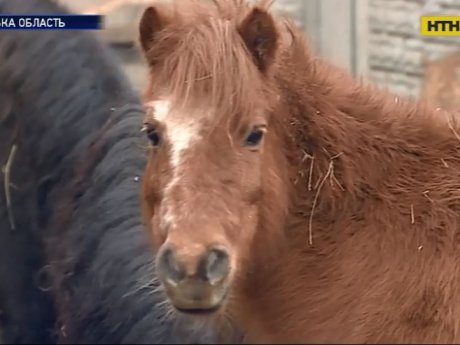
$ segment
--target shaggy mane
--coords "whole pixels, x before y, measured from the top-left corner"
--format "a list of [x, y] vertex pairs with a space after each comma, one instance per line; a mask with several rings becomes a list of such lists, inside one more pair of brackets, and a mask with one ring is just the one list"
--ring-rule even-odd
[[151, 86], [145, 95], [151, 95], [154, 88], [156, 94], [169, 98], [175, 106], [187, 109], [202, 107], [212, 108], [215, 114], [227, 117], [236, 113], [242, 119], [267, 106], [265, 99], [261, 99], [260, 94], [265, 93], [271, 98], [268, 78], [263, 78], [251, 60], [250, 55], [237, 31], [238, 26], [253, 7], [269, 10], [270, 1], [261, 1], [253, 6], [242, 0], [232, 1], [217, 0], [211, 5], [198, 0], [191, 0], [157, 5], [162, 8], [161, 13], [171, 20], [174, 16], [174, 22], [170, 29], [166, 26], [165, 30], [159, 33], [154, 45], [146, 54], [149, 64], [153, 62]]

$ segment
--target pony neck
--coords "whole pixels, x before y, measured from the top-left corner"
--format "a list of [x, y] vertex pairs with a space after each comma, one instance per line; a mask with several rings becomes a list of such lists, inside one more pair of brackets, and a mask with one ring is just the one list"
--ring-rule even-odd
[[[283, 62], [282, 78], [278, 77], [281, 91], [289, 109], [289, 116], [284, 120], [285, 132], [286, 152], [294, 152], [289, 159], [293, 177], [290, 218], [296, 219], [309, 220], [308, 229], [316, 216], [325, 218], [333, 215], [332, 222], [342, 211], [352, 212], [359, 209], [373, 191], [383, 188], [383, 183], [407, 170], [408, 160], [413, 159], [413, 153], [408, 151], [421, 149], [426, 139], [440, 141], [452, 134], [447, 132], [445, 122], [441, 120], [434, 121], [432, 117], [440, 115], [426, 105], [402, 98], [353, 78], [344, 71], [329, 64], [325, 60], [314, 59], [308, 55], [303, 60]], [[309, 239], [296, 238], [296, 241], [312, 244], [311, 229], [309, 234], [302, 233]], [[296, 75], [290, 71], [307, 71]]]

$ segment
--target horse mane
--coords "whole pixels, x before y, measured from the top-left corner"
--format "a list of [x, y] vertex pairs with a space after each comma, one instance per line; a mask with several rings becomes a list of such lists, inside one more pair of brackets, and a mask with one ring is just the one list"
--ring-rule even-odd
[[[238, 26], [253, 7], [243, 0], [230, 1], [215, 0], [212, 5], [199, 0], [189, 0], [156, 5], [161, 11], [165, 21], [171, 21], [174, 16], [174, 26], [170, 30], [167, 25], [163, 31], [158, 34], [154, 44], [144, 57], [152, 68], [150, 88], [146, 89], [146, 95], [151, 95], [154, 88], [156, 94], [170, 98], [175, 106], [187, 109], [208, 107], [212, 109], [217, 123], [221, 122], [218, 116], [232, 117], [240, 122], [250, 115], [267, 107], [267, 103], [260, 96], [261, 92], [272, 98], [267, 83], [269, 78], [262, 78], [259, 72], [252, 62], [244, 44], [238, 34]], [[260, 1], [256, 7], [268, 10], [270, 1]]]

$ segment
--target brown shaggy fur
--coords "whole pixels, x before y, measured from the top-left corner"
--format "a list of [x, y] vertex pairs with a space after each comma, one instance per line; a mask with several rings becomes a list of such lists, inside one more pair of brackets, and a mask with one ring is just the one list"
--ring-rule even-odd
[[[201, 5], [196, 1], [179, 1], [179, 5], [166, 8], [156, 7], [162, 26], [155, 37], [146, 37], [141, 34], [147, 62], [151, 69], [151, 83], [145, 94], [146, 101], [165, 95], [175, 98], [174, 104], [188, 109], [205, 104], [215, 110], [210, 125], [217, 127], [222, 123], [247, 124], [257, 113], [266, 115], [268, 126], [260, 167], [260, 194], [256, 197], [257, 221], [251, 230], [237, 234], [245, 239], [229, 238], [238, 261], [232, 281], [231, 296], [222, 311], [244, 331], [247, 342], [291, 343], [295, 342], [378, 343], [460, 343], [460, 306], [456, 299], [460, 292], [460, 128], [453, 115], [410, 100], [406, 100], [352, 78], [346, 73], [312, 55], [299, 30], [287, 19], [271, 17], [262, 20], [262, 37], [268, 39], [265, 51], [251, 47], [251, 27], [244, 29], [244, 21], [252, 9], [267, 11], [268, 4], [249, 5], [242, 1], [216, 0], [216, 6]], [[214, 183], [210, 190], [220, 190], [228, 169], [235, 175], [239, 171], [225, 145], [231, 145], [222, 139], [205, 149], [209, 157], [189, 162], [189, 180], [207, 175], [197, 186], [207, 191], [205, 183]], [[156, 236], [159, 231], [152, 219], [162, 201], [165, 184], [170, 177], [166, 153], [153, 152], [144, 179], [143, 197], [148, 230]], [[205, 193], [209, 204], [225, 203], [231, 210], [240, 190], [235, 187], [232, 193]], [[197, 200], [195, 211], [216, 224], [227, 215]], [[195, 233], [194, 241], [205, 240], [214, 234], [208, 229]], [[184, 227], [178, 245], [186, 246], [190, 235]], [[243, 154], [241, 170], [248, 166]], [[208, 170], [208, 160], [218, 163]], [[234, 220], [246, 226], [245, 218]], [[191, 214], [189, 224], [194, 231]]]

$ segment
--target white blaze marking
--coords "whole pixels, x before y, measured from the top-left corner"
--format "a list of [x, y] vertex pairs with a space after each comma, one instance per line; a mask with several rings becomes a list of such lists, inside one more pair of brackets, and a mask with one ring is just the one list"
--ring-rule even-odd
[[165, 201], [166, 212], [164, 213], [165, 221], [173, 225], [178, 215], [167, 203], [169, 191], [180, 182], [181, 169], [182, 159], [184, 154], [199, 138], [199, 130], [203, 119], [206, 113], [193, 114], [199, 116], [191, 116], [191, 114], [183, 114], [173, 110], [168, 100], [159, 100], [148, 103], [148, 106], [153, 107], [153, 117], [165, 126], [165, 134], [168, 139], [171, 147], [170, 156], [170, 161], [173, 171], [173, 175], [171, 180], [165, 188]]
[[171, 163], [174, 169], [180, 165], [182, 155], [198, 137], [199, 126], [197, 122], [192, 120], [189, 118], [177, 113], [171, 112], [171, 107], [169, 102], [165, 100], [158, 100], [150, 103], [154, 110], [154, 117], [165, 125], [168, 138], [171, 145]]

